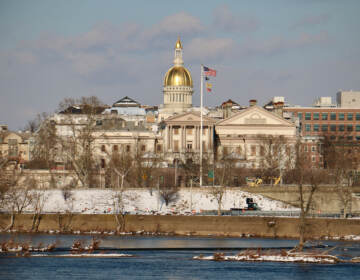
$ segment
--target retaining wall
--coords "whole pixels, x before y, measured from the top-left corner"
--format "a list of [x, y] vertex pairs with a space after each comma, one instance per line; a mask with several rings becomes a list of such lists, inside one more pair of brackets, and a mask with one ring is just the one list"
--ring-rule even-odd
[[[193, 235], [206, 236], [210, 235], [227, 236], [251, 236], [275, 238], [298, 238], [298, 218], [249, 217], [215, 216], [161, 216], [139, 215], [126, 215], [124, 221], [124, 227], [122, 230], [128, 232], [135, 232], [139, 231], [165, 233], [170, 233], [182, 235]], [[352, 219], [327, 219], [318, 218], [307, 220], [307, 235], [312, 238], [333, 237], [340, 237], [348, 235], [360, 235], [360, 220]], [[68, 230], [85, 232], [92, 231], [115, 231], [117, 227], [115, 216], [105, 214], [96, 215], [76, 214], [71, 217], [67, 216], [61, 216], [61, 225], [68, 224]], [[60, 230], [59, 219], [58, 214], [43, 214], [38, 231]], [[28, 214], [22, 214], [16, 216], [14, 229], [21, 231], [30, 231], [32, 222], [32, 215]], [[3, 228], [10, 223], [10, 215], [4, 214], [0, 214], [0, 226]]]

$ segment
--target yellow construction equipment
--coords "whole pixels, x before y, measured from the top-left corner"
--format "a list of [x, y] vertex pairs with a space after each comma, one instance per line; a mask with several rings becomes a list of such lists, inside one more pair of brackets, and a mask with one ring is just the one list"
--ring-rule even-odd
[[281, 180], [281, 176], [277, 177], [274, 177], [275, 181], [274, 180], [274, 185], [280, 184], [279, 183]]
[[261, 185], [263, 182], [264, 181], [260, 178], [258, 178], [246, 177], [246, 181], [248, 186], [253, 187]]

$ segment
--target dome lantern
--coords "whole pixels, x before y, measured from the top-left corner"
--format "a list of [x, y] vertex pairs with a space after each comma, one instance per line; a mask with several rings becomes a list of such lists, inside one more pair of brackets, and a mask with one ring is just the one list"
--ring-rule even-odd
[[184, 64], [182, 56], [182, 44], [179, 36], [178, 38], [175, 45], [174, 64], [174, 66], [168, 70], [165, 76], [164, 81], [164, 87], [169, 86], [182, 86], [193, 87], [193, 83], [191, 75], [189, 71], [183, 66]]

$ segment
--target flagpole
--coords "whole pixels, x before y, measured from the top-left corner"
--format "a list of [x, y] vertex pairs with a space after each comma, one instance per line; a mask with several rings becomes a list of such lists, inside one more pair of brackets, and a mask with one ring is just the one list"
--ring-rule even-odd
[[201, 80], [200, 99], [200, 120], [201, 124], [200, 133], [200, 178], [199, 183], [200, 181], [200, 188], [202, 185], [202, 160], [203, 144], [202, 140], [203, 132], [203, 79], [204, 81], [203, 72], [203, 65], [201, 65]]

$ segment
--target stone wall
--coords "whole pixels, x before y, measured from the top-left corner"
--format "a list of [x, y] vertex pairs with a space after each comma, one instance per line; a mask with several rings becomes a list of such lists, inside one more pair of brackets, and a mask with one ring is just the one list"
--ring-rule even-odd
[[[247, 217], [217, 216], [172, 216], [126, 215], [124, 221], [124, 227], [121, 231], [132, 232], [142, 231], [147, 232], [170, 233], [182, 235], [193, 235], [206, 236], [210, 235], [239, 237], [240, 236], [252, 236], [274, 238], [298, 238], [298, 218]], [[350, 219], [319, 219], [308, 219], [307, 235], [314, 238], [331, 237], [339, 237], [349, 235], [360, 235], [360, 220]], [[61, 226], [67, 225], [69, 231], [80, 231], [84, 232], [95, 231], [115, 231], [118, 226], [114, 215], [90, 215], [78, 214], [71, 217], [67, 216], [61, 216]], [[38, 231], [60, 230], [59, 219], [59, 214], [47, 214], [42, 217]], [[28, 214], [21, 214], [16, 217], [14, 229], [21, 231], [27, 231], [31, 229], [32, 219], [32, 215]], [[0, 214], [0, 226], [3, 228], [10, 223], [10, 215], [4, 214]]]

